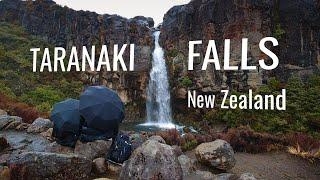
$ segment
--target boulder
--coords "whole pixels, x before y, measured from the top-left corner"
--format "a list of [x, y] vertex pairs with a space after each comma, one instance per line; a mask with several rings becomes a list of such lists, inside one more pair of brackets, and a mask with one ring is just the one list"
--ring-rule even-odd
[[119, 175], [122, 167], [121, 165], [107, 161], [106, 163], [107, 165], [107, 170], [109, 174], [115, 175]]
[[0, 130], [8, 129], [13, 127], [16, 128], [13, 126], [17, 126], [22, 123], [22, 118], [20, 117], [14, 116], [2, 115], [4, 116], [0, 116]]
[[26, 123], [22, 123], [18, 125], [15, 129], [15, 130], [19, 131], [23, 131], [28, 129], [30, 125], [31, 124]]
[[12, 157], [9, 161], [8, 164], [11, 174], [11, 179], [55, 179], [83, 179], [88, 178], [91, 171], [92, 165], [91, 161], [83, 157], [75, 155], [69, 155], [52, 153], [36, 152], [25, 152]]
[[76, 145], [75, 146], [74, 153], [88, 158], [88, 159], [92, 160], [96, 158], [103, 157], [108, 153], [112, 143], [112, 141], [97, 140], [93, 142], [82, 143], [81, 141], [77, 141]]
[[153, 140], [163, 144], [166, 144], [165, 140], [160, 136], [156, 135], [149, 137], [148, 140]]
[[196, 169], [195, 165], [193, 164], [195, 163], [193, 159], [192, 161], [188, 156], [184, 155], [182, 155], [178, 157], [179, 162], [181, 166], [183, 174], [183, 176], [187, 176], [193, 173]]
[[121, 171], [119, 179], [127, 180], [128, 179], [174, 179], [178, 180], [183, 178], [182, 170], [177, 157], [172, 147], [168, 145], [160, 143], [156, 141], [152, 140], [148, 140], [144, 143], [133, 152], [131, 156], [128, 160], [124, 162], [123, 167]]
[[253, 174], [249, 173], [245, 173], [241, 174], [241, 175], [239, 179], [240, 180], [256, 180], [256, 179]]
[[234, 152], [230, 144], [223, 140], [218, 139], [212, 142], [204, 143], [200, 144], [195, 150], [195, 154], [198, 161], [206, 165], [222, 170], [226, 170], [230, 169], [234, 167], [236, 162], [234, 155]]
[[93, 167], [95, 172], [99, 174], [101, 174], [105, 173], [107, 168], [106, 167], [105, 158], [98, 158], [93, 160], [93, 165], [94, 165]]
[[179, 156], [183, 154], [181, 147], [176, 145], [172, 145], [174, 146], [170, 146], [173, 148], [176, 155], [177, 156]]
[[8, 115], [7, 112], [1, 109], [0, 110], [0, 116], [7, 115]]
[[53, 127], [53, 123], [48, 119], [40, 118], [38, 118], [28, 127], [27, 132], [30, 133], [41, 133], [47, 131], [48, 129]]
[[6, 148], [10, 147], [9, 143], [8, 143], [6, 138], [4, 137], [0, 137], [0, 152], [6, 149]]

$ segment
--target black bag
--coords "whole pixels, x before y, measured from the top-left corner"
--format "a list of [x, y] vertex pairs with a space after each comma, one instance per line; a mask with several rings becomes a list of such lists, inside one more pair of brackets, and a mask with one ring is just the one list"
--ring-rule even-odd
[[122, 163], [127, 160], [130, 156], [132, 151], [132, 147], [129, 136], [124, 134], [122, 135], [118, 135], [114, 140], [109, 153], [106, 158], [117, 163]]

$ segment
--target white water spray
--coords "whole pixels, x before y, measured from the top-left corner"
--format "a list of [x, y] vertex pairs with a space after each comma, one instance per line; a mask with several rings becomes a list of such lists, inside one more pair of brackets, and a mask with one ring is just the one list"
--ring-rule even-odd
[[160, 128], [175, 128], [175, 126], [172, 122], [172, 116], [170, 100], [169, 84], [168, 79], [167, 71], [164, 56], [164, 52], [159, 43], [159, 39], [160, 31], [156, 31], [154, 34], [155, 42], [155, 48], [153, 54], [152, 68], [150, 74], [150, 78], [147, 90], [147, 101], [146, 105], [147, 107], [147, 122], [142, 125], [151, 126], [156, 126]]

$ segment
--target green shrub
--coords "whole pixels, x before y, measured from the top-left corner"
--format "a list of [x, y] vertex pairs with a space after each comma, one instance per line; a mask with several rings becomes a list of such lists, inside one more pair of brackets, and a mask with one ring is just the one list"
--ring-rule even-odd
[[184, 87], [191, 87], [193, 83], [191, 79], [188, 77], [184, 77], [180, 80], [180, 84]]
[[283, 30], [280, 24], [277, 24], [275, 27], [274, 32], [274, 36], [278, 39], [282, 39], [284, 37], [285, 33], [286, 33], [284, 29]]
[[[42, 86], [44, 87], [39, 87], [34, 90], [29, 92], [21, 97], [21, 100], [26, 103], [36, 106], [43, 106], [48, 104], [51, 106], [58, 102], [63, 100], [64, 99], [64, 95], [61, 92], [50, 87]], [[43, 104], [44, 103], [46, 104]]]
[[184, 143], [181, 147], [181, 150], [184, 151], [188, 151], [193, 149], [196, 148], [196, 147], [198, 144], [197, 140], [190, 140], [192, 141], [188, 141]]
[[38, 105], [36, 105], [36, 109], [41, 112], [50, 112], [52, 108], [52, 105], [51, 104], [47, 102], [44, 102]]
[[[30, 52], [30, 48], [35, 47], [39, 47], [42, 49], [45, 47], [52, 49], [53, 46], [44, 40], [30, 34], [21, 27], [16, 25], [0, 22], [0, 92], [6, 95], [35, 106], [41, 111], [50, 110], [53, 103], [61, 100], [64, 98], [78, 98], [82, 90], [83, 86], [79, 73], [70, 72], [66, 73], [62, 72], [53, 73], [45, 72], [33, 72], [32, 69], [32, 53]], [[41, 51], [38, 55], [38, 61], [40, 61], [42, 56]], [[41, 66], [39, 62], [37, 66]]]
[[242, 110], [238, 109], [230, 110], [232, 109], [225, 110], [221, 109], [217, 109], [210, 111], [203, 116], [203, 120], [209, 122], [209, 124], [213, 124], [216, 122], [222, 122], [226, 123], [228, 127], [250, 126], [254, 131], [276, 133], [280, 132], [284, 133], [291, 132], [302, 132], [311, 134], [315, 136], [319, 136], [320, 124], [320, 75], [313, 75], [304, 82], [299, 78], [295, 77], [291, 77], [286, 84], [282, 84], [274, 78], [269, 79], [268, 85], [265, 85], [257, 89], [255, 93], [264, 94], [276, 94], [280, 93], [281, 89], [285, 87], [287, 94], [286, 101], [287, 111], [267, 110]]

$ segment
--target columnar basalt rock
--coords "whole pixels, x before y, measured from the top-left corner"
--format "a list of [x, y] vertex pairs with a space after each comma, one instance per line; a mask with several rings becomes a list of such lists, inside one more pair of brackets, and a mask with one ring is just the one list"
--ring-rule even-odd
[[[77, 78], [82, 80], [86, 84], [90, 85], [103, 84], [117, 91], [124, 102], [129, 106], [129, 110], [125, 117], [129, 120], [138, 119], [144, 117], [145, 111], [146, 87], [148, 82], [151, 56], [153, 47], [152, 29], [154, 25], [153, 19], [139, 16], [129, 19], [116, 15], [107, 15], [109, 14], [100, 15], [96, 13], [87, 11], [76, 11], [69, 8], [58, 5], [53, 1], [36, 1], [4, 0], [0, 2], [0, 20], [3, 21], [20, 25], [30, 33], [45, 40], [49, 43], [57, 47], [64, 47], [68, 52], [74, 45], [79, 50], [83, 46], [91, 47], [96, 45], [96, 56], [99, 57], [98, 53], [102, 44], [112, 48], [114, 44], [119, 44], [119, 48], [124, 44], [135, 44], [135, 66], [133, 72], [108, 72], [104, 69], [99, 72], [89, 72], [77, 73]], [[129, 51], [124, 52], [124, 59], [129, 61]], [[107, 50], [113, 52], [113, 48]], [[108, 54], [112, 57], [113, 53]], [[36, 47], [27, 47], [31, 49]], [[129, 62], [125, 62], [127, 66]]]
[[[274, 76], [279, 77], [282, 81], [286, 81], [291, 74], [295, 73], [301, 76], [310, 74], [317, 70], [320, 64], [319, 46], [320, 42], [320, 16], [317, 1], [312, 0], [300, 1], [302, 0], [286, 1], [271, 0], [263, 1], [241, 1], [233, 0], [229, 1], [217, 0], [193, 0], [189, 4], [172, 7], [165, 15], [161, 30], [161, 43], [166, 53], [166, 58], [169, 69], [169, 73], [172, 92], [172, 96], [175, 102], [174, 107], [175, 111], [180, 108], [181, 102], [185, 104], [186, 94], [186, 88], [196, 89], [200, 93], [214, 93], [226, 88], [241, 91], [251, 88], [255, 88], [267, 82], [269, 77]], [[259, 59], [268, 57], [259, 50], [259, 41], [263, 38], [269, 36], [277, 38], [279, 46], [272, 49], [279, 58], [280, 64], [274, 71], [266, 71], [261, 69], [249, 71], [217, 71], [210, 66], [206, 71], [201, 71], [202, 58], [195, 58], [194, 66], [194, 71], [188, 71], [188, 41], [202, 40], [203, 44], [207, 44], [208, 40], [215, 40], [216, 42], [219, 55], [219, 60], [223, 62], [224, 42], [225, 39], [231, 39], [231, 53], [230, 57], [231, 65], [239, 65], [241, 61], [241, 38], [248, 38], [249, 44], [248, 61], [250, 65], [257, 65]], [[207, 46], [197, 46], [195, 51], [200, 53], [203, 58]], [[184, 105], [181, 109], [185, 109]]]

